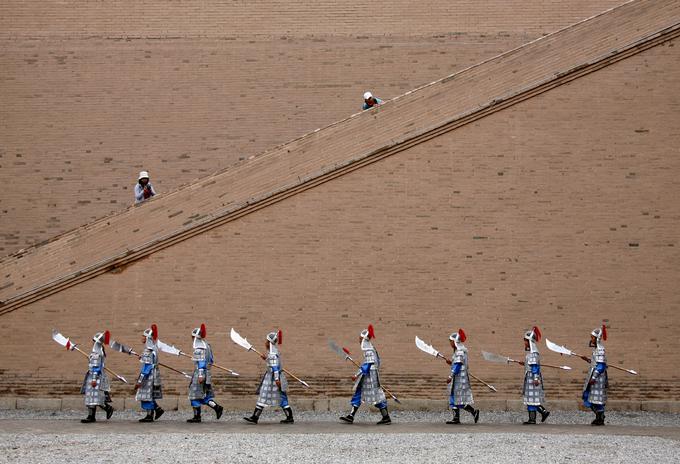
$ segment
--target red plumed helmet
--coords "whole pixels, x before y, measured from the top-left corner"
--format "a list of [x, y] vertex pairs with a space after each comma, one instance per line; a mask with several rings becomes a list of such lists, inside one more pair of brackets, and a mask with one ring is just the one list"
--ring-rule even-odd
[[201, 338], [205, 338], [207, 334], [206, 326], [203, 322], [200, 327], [200, 334]]
[[461, 343], [464, 343], [466, 340], [466, 335], [463, 329], [461, 328], [460, 327], [458, 332], [460, 339]]
[[606, 326], [603, 322], [602, 327], [602, 338], [605, 342], [607, 339], [607, 333]]
[[277, 334], [278, 344], [281, 345], [282, 343], [282, 330], [279, 329]]
[[156, 324], [152, 324], [151, 327], [152, 334], [152, 338], [155, 342], [158, 338], [158, 331], [157, 326]]
[[373, 324], [369, 324], [367, 329], [368, 331], [368, 335], [370, 340], [371, 339], [375, 338], [375, 334], [374, 329], [372, 325]]
[[533, 329], [534, 332], [536, 337], [536, 342], [540, 342], [540, 340], [542, 336], [540, 329], [536, 326], [534, 326]]
[[104, 345], [109, 345], [110, 339], [110, 333], [107, 329], [104, 334]]

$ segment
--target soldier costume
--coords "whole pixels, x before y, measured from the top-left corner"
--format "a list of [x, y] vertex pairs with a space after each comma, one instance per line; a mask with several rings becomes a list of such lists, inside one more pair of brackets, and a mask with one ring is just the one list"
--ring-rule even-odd
[[81, 420], [82, 423], [90, 423], [96, 421], [96, 411], [97, 405], [106, 412], [107, 421], [112, 416], [114, 409], [111, 405], [110, 386], [110, 381], [105, 369], [105, 360], [106, 356], [104, 345], [108, 344], [110, 336], [109, 331], [96, 333], [93, 338], [94, 343], [89, 357], [88, 370], [85, 376], [81, 389], [81, 394], [84, 394], [85, 404], [89, 412], [87, 418]]
[[271, 332], [266, 337], [266, 347], [268, 351], [267, 356], [262, 356], [267, 362], [267, 368], [256, 391], [258, 397], [254, 413], [249, 417], [243, 419], [253, 424], [257, 424], [264, 407], [279, 405], [282, 409], [286, 417], [279, 422], [285, 424], [294, 423], [293, 412], [288, 400], [287, 394], [288, 384], [286, 376], [283, 370], [278, 345], [282, 345], [282, 330], [276, 332]]
[[162, 385], [159, 367], [158, 348], [157, 344], [158, 332], [156, 324], [152, 324], [150, 328], [146, 329], [143, 333], [145, 348], [140, 358], [140, 361], [142, 365], [141, 370], [135, 385], [136, 394], [134, 399], [141, 402], [141, 407], [148, 413], [145, 417], [139, 420], [139, 422], [154, 422], [154, 413], [157, 421], [165, 411], [157, 404], [156, 400], [162, 398]]
[[352, 410], [348, 415], [340, 417], [343, 422], [353, 423], [355, 414], [363, 402], [372, 404], [380, 410], [382, 417], [377, 425], [390, 424], [391, 420], [388, 412], [385, 394], [381, 386], [379, 377], [380, 359], [377, 351], [371, 341], [375, 336], [373, 326], [369, 324], [368, 328], [363, 330], [360, 335], [361, 345], [364, 358], [362, 364], [354, 377], [355, 382], [353, 387], [354, 393], [350, 403], [352, 406]]
[[527, 331], [524, 336], [526, 354], [524, 363], [525, 371], [523, 390], [524, 403], [527, 407], [529, 418], [524, 424], [536, 424], [536, 412], [538, 411], [541, 415], [541, 422], [544, 422], [550, 414], [543, 406], [545, 399], [543, 384], [543, 380], [540, 368], [540, 356], [537, 345], [541, 337], [541, 333], [538, 327], [534, 326], [531, 330]]
[[591, 360], [584, 356], [583, 359], [590, 362], [591, 366], [584, 384], [582, 397], [584, 406], [591, 409], [595, 413], [596, 417], [590, 424], [597, 426], [604, 425], [605, 414], [604, 416], [607, 394], [608, 382], [607, 365], [605, 348], [602, 342], [607, 340], [607, 334], [605, 325], [601, 325], [603, 327], [594, 329], [591, 333], [591, 339], [588, 346], [594, 347]]
[[189, 388], [189, 399], [193, 408], [194, 416], [186, 421], [192, 423], [197, 423], [201, 422], [201, 405], [207, 405], [215, 411], [217, 420], [220, 418], [223, 412], [223, 407], [218, 404], [214, 401], [214, 394], [212, 386], [211, 366], [213, 363], [213, 353], [210, 345], [205, 339], [207, 334], [205, 324], [201, 324], [201, 328], [196, 328], [192, 331], [193, 343], [193, 353], [192, 360], [194, 363], [194, 369]]
[[460, 409], [463, 408], [473, 416], [475, 424], [478, 422], [480, 411], [472, 406], [474, 403], [468, 372], [468, 350], [463, 344], [466, 339], [466, 335], [462, 328], [451, 334], [449, 338], [451, 346], [454, 350], [453, 356], [451, 362], [451, 373], [448, 379], [450, 386], [447, 390], [449, 394], [449, 405], [453, 412], [452, 420], [446, 422], [448, 424], [460, 424]]

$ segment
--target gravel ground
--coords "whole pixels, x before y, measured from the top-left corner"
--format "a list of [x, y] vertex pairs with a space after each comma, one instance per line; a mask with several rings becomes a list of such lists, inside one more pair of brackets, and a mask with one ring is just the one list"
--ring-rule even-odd
[[[680, 427], [680, 414], [669, 414], [646, 412], [613, 412], [606, 412], [606, 424], [611, 425]], [[55, 411], [5, 410], [0, 412], [0, 419], [31, 419], [72, 420], [84, 418], [87, 414], [84, 409], [76, 411]], [[439, 413], [406, 411], [394, 411], [390, 413], [393, 422], [444, 422], [450, 418], [450, 413], [444, 412]], [[547, 422], [551, 424], [589, 424], [595, 416], [591, 412], [571, 411], [553, 411]], [[526, 413], [482, 411], [479, 423], [492, 424], [517, 424], [526, 420]], [[339, 412], [319, 412], [303, 411], [294, 413], [296, 422], [338, 422]], [[380, 417], [378, 411], [363, 408], [357, 413], [356, 422], [376, 422]], [[191, 411], [167, 411], [161, 421], [183, 421], [192, 416]], [[112, 421], [136, 420], [143, 416], [143, 412], [125, 411], [115, 411]], [[267, 409], [262, 413], [261, 422], [278, 421], [284, 417], [280, 410]], [[250, 415], [253, 411], [226, 412], [219, 422], [232, 421], [242, 422], [243, 415]], [[204, 407], [203, 416], [204, 422], [214, 421], [214, 412]], [[471, 416], [463, 410], [460, 417], [463, 422], [471, 422]], [[103, 411], [98, 410], [98, 418], [103, 419]]]
[[315, 463], [348, 462], [432, 463], [457, 461], [496, 464], [524, 462], [561, 463], [582, 463], [594, 460], [605, 463], [660, 463], [677, 462], [680, 445], [677, 441], [654, 437], [562, 435], [492, 434], [400, 434], [396, 435], [372, 434], [226, 434], [222, 435], [170, 433], [148, 435], [144, 437], [130, 434], [98, 435], [86, 433], [74, 435], [3, 434], [0, 449], [0, 463], [61, 463], [84, 462], [126, 464], [130, 462], [189, 463], [264, 463], [311, 462]]
[[[677, 462], [680, 455], [680, 440], [629, 433], [619, 427], [617, 434], [602, 434], [607, 428], [596, 428], [597, 434], [590, 434], [591, 427], [568, 426], [553, 433], [540, 432], [540, 427], [507, 426], [523, 421], [524, 414], [507, 412], [483, 412], [482, 421], [487, 424], [485, 433], [475, 432], [473, 427], [451, 427], [457, 433], [441, 433], [447, 426], [432, 432], [413, 432], [413, 423], [440, 423], [450, 416], [445, 413], [409, 412], [399, 411], [392, 415], [396, 424], [412, 423], [404, 433], [385, 433], [395, 429], [369, 426], [338, 426], [344, 433], [318, 433], [314, 426], [332, 430], [337, 421], [338, 413], [302, 412], [296, 415], [296, 426], [244, 426], [258, 433], [245, 433], [235, 425], [242, 424], [242, 413], [225, 414], [220, 425], [191, 425], [183, 423], [190, 411], [169, 411], [161, 420], [169, 430], [162, 431], [145, 428], [153, 425], [135, 423], [142, 414], [129, 411], [116, 413], [111, 421], [93, 425], [82, 425], [77, 421], [84, 416], [84, 411], [43, 412], [39, 411], [11, 410], [0, 413], [0, 463], [62, 463], [83, 462], [125, 464], [130, 462], [149, 463], [308, 463], [338, 463], [363, 461], [398, 463], [434, 463], [456, 461], [497, 464], [514, 463], [528, 460], [545, 463], [580, 463], [596, 460], [603, 463], [634, 463], [639, 464]], [[608, 424], [629, 426], [631, 431], [637, 427], [671, 431], [680, 426], [680, 415], [637, 412], [612, 412], [607, 414]], [[548, 421], [553, 424], [588, 424], [592, 418], [590, 413], [556, 411]], [[44, 431], [18, 433], [9, 424], [48, 426]], [[369, 424], [376, 421], [380, 415], [364, 411], [357, 416], [357, 422]], [[282, 416], [281, 412], [268, 410], [263, 413], [262, 422], [276, 423]], [[214, 422], [213, 411], [205, 411], [206, 422]], [[492, 423], [507, 431], [494, 432]]]

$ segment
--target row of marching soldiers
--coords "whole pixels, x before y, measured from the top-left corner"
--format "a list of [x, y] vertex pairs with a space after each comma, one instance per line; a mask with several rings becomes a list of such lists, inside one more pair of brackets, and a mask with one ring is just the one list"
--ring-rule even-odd
[[[159, 419], [164, 412], [157, 401], [162, 398], [162, 385], [159, 364], [190, 378], [188, 397], [193, 409], [193, 415], [187, 422], [194, 423], [201, 422], [201, 406], [209, 406], [219, 420], [224, 410], [215, 400], [210, 369], [215, 366], [228, 370], [215, 364], [211, 347], [206, 338], [206, 328], [204, 324], [192, 331], [193, 349], [192, 358], [194, 369], [190, 375], [159, 362], [159, 345], [163, 351], [190, 356], [158, 340], [158, 330], [155, 324], [143, 332], [144, 351], [140, 354], [116, 342], [111, 342], [109, 332], [97, 333], [93, 338], [94, 344], [89, 355], [89, 368], [81, 389], [89, 413], [82, 423], [96, 422], [96, 407], [105, 410], [107, 420], [112, 416], [114, 409], [111, 404], [110, 382], [105, 365], [106, 354], [105, 346], [109, 345], [119, 351], [137, 355], [142, 366], [135, 383], [136, 399], [147, 414], [139, 422], [152, 422]], [[374, 328], [370, 325], [360, 333], [360, 344], [363, 355], [363, 363], [354, 362], [346, 348], [340, 349], [331, 342], [331, 347], [359, 368], [353, 378], [354, 382], [350, 413], [339, 418], [344, 422], [353, 423], [358, 410], [363, 402], [375, 406], [381, 413], [380, 425], [391, 423], [387, 404], [386, 393], [398, 402], [397, 397], [379, 380], [380, 358], [373, 342], [375, 335]], [[480, 411], [474, 407], [470, 376], [495, 391], [494, 387], [473, 376], [469, 371], [465, 332], [460, 329], [450, 335], [449, 340], [453, 353], [450, 360], [416, 337], [416, 346], [427, 353], [443, 359], [451, 366], [447, 389], [452, 417], [446, 424], [460, 424], [460, 410], [466, 410], [472, 417], [475, 424], [479, 421]], [[241, 345], [260, 355], [267, 365], [257, 390], [258, 397], [253, 414], [243, 419], [257, 425], [264, 407], [280, 405], [285, 415], [282, 424], [294, 423], [293, 412], [288, 400], [288, 383], [279, 348], [283, 336], [280, 331], [267, 334], [265, 342], [266, 354], [260, 353], [250, 345]], [[518, 361], [483, 352], [485, 359], [492, 361], [514, 362], [524, 366], [523, 397], [528, 413], [528, 420], [523, 424], [536, 424], [538, 412], [543, 423], [551, 413], [544, 406], [545, 398], [538, 343], [542, 335], [537, 326], [524, 333], [525, 361]], [[584, 384], [582, 397], [584, 406], [592, 410], [596, 416], [591, 425], [604, 425], [608, 383], [606, 354], [603, 342], [608, 336], [604, 325], [591, 331], [589, 345], [593, 348], [592, 357], [582, 356], [556, 345], [562, 354], [576, 355], [591, 365]], [[84, 354], [76, 345], [55, 331], [52, 338], [71, 350], [76, 349]], [[568, 366], [546, 366], [570, 369]], [[635, 375], [635, 371], [619, 368]], [[305, 381], [294, 378], [307, 386]]]

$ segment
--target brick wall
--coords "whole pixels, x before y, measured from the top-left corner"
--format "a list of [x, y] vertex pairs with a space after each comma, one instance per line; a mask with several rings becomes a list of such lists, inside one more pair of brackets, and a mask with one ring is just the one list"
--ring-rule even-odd
[[539, 34], [550, 32], [625, 2], [621, 0], [532, 1], [522, 0], [476, 2], [469, 0], [440, 1], [434, 0], [415, 2], [408, 0], [395, 0], [372, 2], [364, 0], [339, 2], [330, 0], [229, 1], [161, 1], [157, 0], [93, 1], [45, 1], [5, 0], [0, 6], [0, 37], [46, 36], [91, 37], [219, 37], [265, 35], [366, 35], [405, 34], [426, 35], [455, 32], [494, 33], [505, 31]]
[[[242, 352], [227, 339], [232, 325], [258, 345], [268, 331], [280, 327], [285, 333], [284, 358], [288, 368], [314, 382], [323, 395], [348, 394], [352, 370], [326, 348], [326, 340], [331, 337], [357, 351], [357, 334], [369, 321], [375, 324], [386, 380], [402, 395], [437, 398], [443, 395], [447, 367], [416, 350], [412, 339], [419, 334], [444, 350], [448, 333], [462, 325], [468, 333], [472, 372], [495, 383], [503, 396], [519, 396], [521, 369], [484, 363], [478, 353], [482, 349], [521, 357], [523, 329], [538, 323], [548, 338], [586, 352], [589, 331], [605, 318], [610, 325], [609, 360], [641, 371], [639, 379], [611, 371], [612, 399], [680, 398], [677, 372], [680, 348], [675, 332], [680, 299], [677, 283], [678, 242], [677, 234], [680, 205], [671, 193], [678, 189], [680, 135], [675, 128], [678, 117], [678, 41], [652, 49], [590, 75], [175, 246], [117, 272], [103, 275], [0, 318], [1, 392], [72, 392], [81, 380], [85, 364], [79, 356], [61, 351], [48, 337], [54, 326], [83, 342], [105, 327], [121, 340], [134, 344], [147, 323], [158, 322], [162, 339], [188, 348], [190, 330], [205, 320], [218, 361], [244, 373], [242, 381], [218, 377], [221, 393], [251, 394], [261, 365], [253, 354]], [[586, 364], [578, 360], [567, 360], [544, 350], [544, 362], [570, 363], [574, 373], [545, 372], [549, 398], [577, 398]], [[138, 364], [113, 352], [109, 365], [132, 377]], [[171, 391], [182, 392], [185, 382], [166, 373]], [[28, 333], [35, 349], [26, 351]], [[164, 359], [187, 368], [187, 363]]]
[[[149, 169], [158, 192], [165, 192], [351, 114], [359, 109], [362, 93], [369, 88], [382, 98], [390, 98], [621, 3], [617, 1], [537, 2], [429, 2], [352, 2], [200, 2], [93, 2], [9, 1], [0, 3], [0, 169], [0, 255], [6, 255], [128, 206], [138, 170]], [[369, 28], [363, 19], [370, 12], [374, 20]]]

